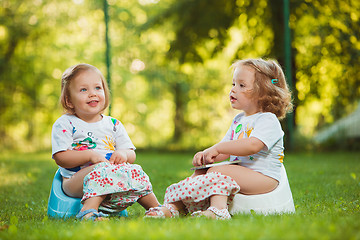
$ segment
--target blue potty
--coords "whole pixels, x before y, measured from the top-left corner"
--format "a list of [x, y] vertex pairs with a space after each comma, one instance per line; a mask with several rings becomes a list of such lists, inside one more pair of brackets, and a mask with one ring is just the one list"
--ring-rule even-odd
[[[76, 198], [70, 197], [65, 194], [62, 189], [62, 177], [59, 168], [55, 174], [52, 185], [48, 202], [48, 208], [47, 213], [49, 217], [66, 219], [67, 218], [76, 216], [82, 208], [81, 198]], [[116, 214], [117, 216], [121, 216], [125, 217], [129, 216], [126, 209]]]

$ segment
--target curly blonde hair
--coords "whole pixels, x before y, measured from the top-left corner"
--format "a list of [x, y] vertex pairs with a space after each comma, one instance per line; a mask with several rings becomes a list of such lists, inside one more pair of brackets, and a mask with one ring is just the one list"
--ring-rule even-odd
[[284, 73], [281, 67], [276, 60], [269, 59], [265, 60], [260, 58], [258, 59], [252, 59], [238, 60], [232, 64], [233, 70], [241, 66], [247, 66], [253, 68], [255, 71], [253, 95], [257, 99], [259, 108], [261, 112], [270, 112], [275, 114], [279, 120], [286, 116], [286, 113], [291, 112], [293, 108], [291, 96], [291, 93], [286, 82]]
[[81, 63], [76, 65], [72, 66], [65, 70], [62, 76], [61, 81], [61, 89], [60, 102], [62, 106], [66, 113], [73, 114], [75, 114], [75, 109], [73, 108], [68, 104], [71, 99], [70, 98], [70, 83], [82, 72], [90, 70], [96, 72], [99, 76], [102, 82], [103, 87], [105, 95], [105, 105], [103, 109], [101, 110], [103, 111], [108, 107], [109, 103], [109, 98], [110, 92], [106, 81], [103, 75], [99, 69], [89, 64], [83, 63]]

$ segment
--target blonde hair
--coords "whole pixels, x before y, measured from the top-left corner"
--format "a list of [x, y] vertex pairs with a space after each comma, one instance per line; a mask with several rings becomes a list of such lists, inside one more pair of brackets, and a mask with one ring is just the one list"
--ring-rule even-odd
[[255, 99], [257, 98], [259, 108], [261, 112], [270, 112], [275, 114], [279, 120], [285, 117], [286, 113], [291, 112], [293, 107], [291, 97], [291, 93], [286, 82], [284, 73], [281, 67], [276, 60], [269, 59], [265, 60], [260, 58], [258, 59], [251, 59], [239, 60], [233, 63], [231, 67], [235, 70], [237, 67], [244, 66], [252, 67], [255, 71], [253, 95]]
[[71, 99], [70, 98], [70, 83], [81, 73], [85, 71], [91, 70], [95, 72], [99, 75], [102, 82], [103, 87], [105, 95], [105, 104], [103, 109], [101, 110], [103, 111], [108, 107], [109, 103], [109, 98], [110, 92], [106, 81], [100, 70], [89, 64], [82, 63], [72, 66], [65, 70], [62, 76], [61, 81], [61, 91], [60, 102], [62, 106], [66, 113], [73, 114], [75, 114], [74, 108], [70, 107], [68, 103]]

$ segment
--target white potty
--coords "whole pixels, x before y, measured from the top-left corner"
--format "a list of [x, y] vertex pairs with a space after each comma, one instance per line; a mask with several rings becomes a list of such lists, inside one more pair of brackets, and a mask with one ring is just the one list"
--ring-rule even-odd
[[236, 194], [232, 202], [229, 207], [229, 211], [231, 215], [239, 213], [243, 213], [248, 214], [253, 211], [258, 214], [268, 215], [269, 214], [295, 213], [295, 209], [292, 194], [284, 165], [282, 165], [281, 170], [281, 176], [279, 184], [276, 189], [271, 192], [263, 194], [253, 195]]

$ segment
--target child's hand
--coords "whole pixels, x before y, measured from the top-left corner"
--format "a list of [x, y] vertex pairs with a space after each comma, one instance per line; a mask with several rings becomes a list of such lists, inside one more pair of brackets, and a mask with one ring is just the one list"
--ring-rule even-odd
[[115, 150], [117, 151], [113, 152], [111, 158], [109, 160], [110, 163], [117, 164], [125, 163], [129, 160], [128, 159], [126, 152], [121, 150]]
[[220, 154], [214, 145], [213, 147], [211, 147], [203, 151], [203, 160], [204, 164], [210, 164], [214, 163], [216, 157]]
[[201, 152], [203, 151], [199, 152], [194, 155], [193, 162], [192, 161], [193, 166], [200, 166], [204, 164], [203, 161], [203, 152]]

